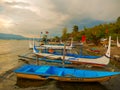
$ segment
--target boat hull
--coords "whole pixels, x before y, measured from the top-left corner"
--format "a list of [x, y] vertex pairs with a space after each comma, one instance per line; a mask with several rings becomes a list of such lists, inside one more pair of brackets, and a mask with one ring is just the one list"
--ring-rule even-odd
[[25, 65], [21, 67], [16, 70], [15, 71], [17, 78], [22, 78], [36, 80], [45, 80], [43, 81], [51, 79], [59, 81], [74, 82], [101, 82], [106, 81], [110, 79], [116, 77], [114, 76], [120, 75], [120, 72], [117, 72], [103, 71], [87, 70], [79, 69], [63, 67], [52, 66], [46, 65], [38, 65], [40, 66], [34, 65]]
[[115, 77], [117, 76], [112, 76], [99, 78], [73, 78], [75, 77], [71, 78], [67, 77], [62, 77], [52, 76], [48, 78], [56, 80], [58, 81], [69, 82], [102, 82], [110, 80], [110, 79]]
[[48, 79], [41, 76], [32, 74], [17, 73], [16, 74], [17, 78], [22, 78], [29, 79], [42, 80], [46, 80]]
[[37, 75], [26, 74], [22, 74], [20, 73], [15, 75], [17, 75], [17, 78], [21, 78], [35, 80], [44, 80], [53, 79], [58, 81], [69, 82], [102, 82], [110, 80], [110, 79], [115, 77], [117, 76], [112, 76], [97, 78], [76, 78], [72, 77], [74, 78], [67, 77], [63, 77], [53, 76], [48, 77], [50, 78], [45, 78], [41, 76]]

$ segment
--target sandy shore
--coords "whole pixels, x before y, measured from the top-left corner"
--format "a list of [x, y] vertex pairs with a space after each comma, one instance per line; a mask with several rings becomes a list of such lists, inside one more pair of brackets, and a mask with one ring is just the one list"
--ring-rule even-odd
[[[28, 45], [28, 41], [11, 40], [11, 41], [7, 42], [9, 41], [0, 41], [3, 43], [3, 42], [7, 45], [6, 46], [1, 44], [0, 42], [0, 50], [3, 49], [3, 54], [1, 51], [0, 54], [0, 90], [69, 90], [67, 89], [71, 90], [75, 90], [75, 87], [78, 90], [119, 90], [120, 86], [119, 84], [120, 82], [120, 76], [119, 76], [115, 78], [110, 80], [111, 81], [104, 82], [100, 84], [96, 83], [98, 84], [92, 84], [92, 85], [90, 84], [72, 83], [72, 86], [71, 83], [69, 83], [61, 84], [55, 81], [51, 81], [42, 86], [38, 87], [21, 88], [16, 85], [16, 81], [17, 81], [15, 73], [12, 71], [17, 67], [18, 67], [23, 64], [25, 63], [22, 61], [17, 60], [19, 59], [18, 55], [21, 55], [26, 53], [29, 52]], [[112, 46], [111, 51], [112, 56], [115, 55], [120, 55], [120, 48], [114, 47], [113, 48]], [[118, 68], [113, 65], [110, 66], [115, 68], [114, 69], [118, 71], [118, 70], [120, 71]], [[106, 49], [101, 49], [101, 51], [103, 51]], [[98, 88], [100, 89], [95, 89]]]

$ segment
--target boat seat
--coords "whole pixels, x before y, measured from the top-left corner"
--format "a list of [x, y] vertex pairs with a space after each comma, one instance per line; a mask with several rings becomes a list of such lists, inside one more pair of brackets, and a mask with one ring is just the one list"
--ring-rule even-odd
[[60, 71], [58, 74], [58, 76], [62, 76], [63, 72], [64, 71]]
[[27, 68], [23, 71], [25, 72], [29, 71], [31, 68]]
[[50, 66], [43, 66], [41, 67], [34, 72], [38, 73], [46, 73], [50, 68]]

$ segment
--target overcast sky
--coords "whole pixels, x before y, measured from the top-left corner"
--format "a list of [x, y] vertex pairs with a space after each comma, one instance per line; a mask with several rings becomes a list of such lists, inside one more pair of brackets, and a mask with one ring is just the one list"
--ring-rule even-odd
[[62, 35], [62, 30], [65, 26], [66, 27], [68, 28], [68, 32], [71, 32], [72, 30], [73, 25], [78, 25], [80, 29], [85, 26], [89, 27], [92, 26], [97, 25], [101, 23], [105, 23], [114, 22], [120, 15], [120, 0], [0, 0], [0, 33], [8, 33], [21, 35], [29, 37], [38, 36], [40, 35], [40, 31], [41, 32], [45, 33], [45, 31], [48, 31], [50, 36]]

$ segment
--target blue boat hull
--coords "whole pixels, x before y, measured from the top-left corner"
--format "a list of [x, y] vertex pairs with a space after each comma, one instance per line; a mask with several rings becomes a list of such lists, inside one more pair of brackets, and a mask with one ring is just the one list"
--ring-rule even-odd
[[37, 79], [41, 80], [39, 79], [43, 80], [52, 79], [60, 81], [76, 82], [100, 82], [108, 80], [120, 74], [120, 72], [114, 72], [102, 71], [88, 70], [84, 70], [71, 68], [59, 67], [55, 66], [39, 65], [41, 66], [33, 65], [25, 65], [15, 70], [15, 72], [17, 76], [18, 77], [22, 77], [32, 79]]

